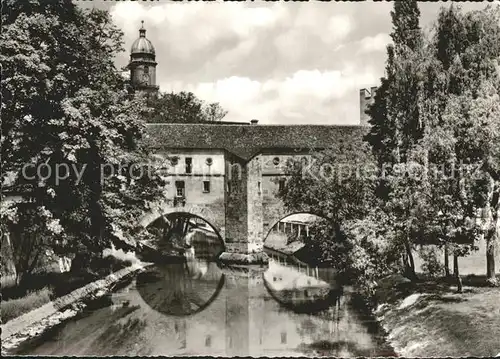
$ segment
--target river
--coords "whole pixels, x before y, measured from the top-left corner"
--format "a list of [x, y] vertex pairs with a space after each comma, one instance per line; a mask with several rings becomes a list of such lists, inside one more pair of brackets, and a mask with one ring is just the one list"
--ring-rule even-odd
[[186, 263], [170, 264], [152, 266], [112, 293], [98, 305], [90, 305], [79, 315], [49, 330], [38, 338], [22, 345], [12, 354], [23, 355], [81, 355], [138, 355], [192, 356], [196, 355], [233, 356], [394, 356], [395, 354], [385, 340], [374, 318], [354, 305], [351, 291], [336, 284], [335, 275], [327, 269], [308, 268], [273, 259], [267, 268], [226, 268], [208, 260], [192, 259]]

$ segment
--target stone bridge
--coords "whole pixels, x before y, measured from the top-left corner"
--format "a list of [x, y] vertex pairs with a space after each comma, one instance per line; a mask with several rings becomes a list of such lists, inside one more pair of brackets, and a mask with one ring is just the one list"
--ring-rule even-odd
[[159, 217], [173, 213], [185, 213], [205, 219], [220, 235], [224, 241], [226, 252], [222, 253], [221, 260], [243, 264], [266, 261], [262, 246], [266, 236], [274, 225], [288, 214], [278, 196], [292, 174], [287, 165], [290, 160], [310, 160], [311, 152], [328, 148], [334, 141], [361, 141], [367, 127], [360, 126], [325, 126], [321, 125], [261, 126], [253, 124], [148, 124], [147, 144], [167, 181], [165, 191], [167, 202], [157, 204], [151, 212], [144, 215], [139, 221], [142, 226], [147, 227]]

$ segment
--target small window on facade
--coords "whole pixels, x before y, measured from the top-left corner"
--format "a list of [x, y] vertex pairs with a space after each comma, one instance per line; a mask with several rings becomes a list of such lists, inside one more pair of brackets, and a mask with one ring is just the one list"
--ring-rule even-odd
[[205, 346], [207, 347], [211, 347], [211, 335], [207, 335], [205, 338]]
[[210, 191], [210, 181], [203, 181], [203, 192], [205, 193], [209, 193]]
[[170, 160], [170, 162], [172, 166], [176, 166], [178, 163], [178, 157], [172, 157]]
[[177, 181], [175, 182], [176, 188], [176, 195], [180, 197], [183, 197], [185, 193], [185, 185], [184, 181]]
[[209, 166], [211, 166], [213, 163], [212, 157], [211, 159], [210, 157], [206, 159], [206, 164]]
[[261, 183], [259, 180], [258, 185], [258, 192], [260, 195], [261, 191]]
[[275, 157], [273, 160], [273, 163], [276, 167], [280, 162], [280, 161], [279, 157]]
[[282, 179], [279, 179], [278, 186], [278, 190], [281, 192], [285, 189], [286, 181], [283, 177]]
[[192, 158], [190, 157], [186, 157], [185, 159], [186, 173], [188, 174], [192, 173]]
[[227, 192], [230, 193], [231, 193], [231, 182], [227, 182]]

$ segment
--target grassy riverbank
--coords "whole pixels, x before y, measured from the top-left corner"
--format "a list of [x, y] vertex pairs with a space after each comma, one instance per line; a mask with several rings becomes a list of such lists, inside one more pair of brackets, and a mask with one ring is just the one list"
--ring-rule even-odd
[[46, 287], [42, 289], [31, 292], [20, 298], [5, 300], [1, 301], [1, 318], [3, 323], [7, 322], [10, 320], [41, 306], [51, 301], [50, 300], [53, 295], [52, 290]]
[[495, 356], [500, 353], [500, 288], [492, 288], [479, 286], [485, 280], [479, 276], [468, 276], [463, 278], [464, 288], [463, 293], [455, 293], [456, 287], [451, 286], [444, 280], [434, 280], [422, 281], [403, 291], [388, 293], [386, 302], [380, 305], [376, 312], [377, 317], [388, 334], [388, 338], [398, 354], [403, 356], [414, 357]]
[[5, 323], [11, 320], [40, 307], [53, 300], [69, 293], [92, 282], [131, 265], [131, 261], [122, 260], [109, 256], [95, 261], [90, 269], [76, 273], [71, 272], [55, 273], [40, 273], [32, 275], [19, 286], [15, 286], [2, 288], [2, 300], [0, 304], [1, 314], [1, 322]]

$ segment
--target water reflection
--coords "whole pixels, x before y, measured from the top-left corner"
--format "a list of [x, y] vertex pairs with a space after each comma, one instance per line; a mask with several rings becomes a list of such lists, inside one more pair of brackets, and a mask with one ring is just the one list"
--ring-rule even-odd
[[136, 277], [130, 284], [110, 295], [112, 304], [104, 308], [88, 310], [78, 318], [64, 323], [48, 332], [37, 341], [25, 344], [12, 354], [33, 355], [97, 355], [232, 356], [394, 356], [394, 353], [384, 340], [373, 318], [365, 315], [352, 304], [350, 292], [339, 285], [335, 273], [329, 268], [312, 268], [300, 263], [276, 258], [270, 262], [269, 268], [258, 271], [221, 268], [211, 258], [213, 246], [200, 247], [202, 242], [193, 240], [194, 251], [175, 262], [161, 261]]
[[283, 306], [298, 313], [313, 313], [322, 311], [338, 303], [343, 292], [342, 287], [338, 285], [334, 278], [334, 272], [332, 268], [311, 268], [304, 265], [300, 266], [296, 264], [271, 260], [269, 265], [269, 269], [264, 273], [264, 284], [270, 295], [274, 299]]
[[157, 311], [165, 314], [179, 316], [191, 315], [203, 310], [214, 301], [224, 284], [224, 276], [216, 263], [193, 258], [183, 263], [179, 263], [160, 265], [150, 268], [145, 272], [139, 274], [137, 278], [136, 286], [139, 293], [147, 304], [152, 308]]

